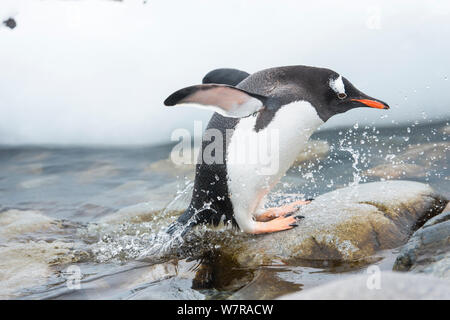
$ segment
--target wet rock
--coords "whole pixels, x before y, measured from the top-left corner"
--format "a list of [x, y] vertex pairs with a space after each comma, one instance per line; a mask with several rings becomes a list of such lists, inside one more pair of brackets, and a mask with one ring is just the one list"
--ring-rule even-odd
[[[435, 193], [430, 186], [421, 183], [406, 181], [387, 181], [369, 183], [337, 190], [317, 197], [311, 204], [302, 207], [298, 213], [306, 217], [299, 222], [299, 226], [291, 230], [270, 234], [254, 236], [238, 233], [232, 237], [218, 236], [218, 241], [221, 253], [227, 255], [238, 265], [249, 267], [269, 264], [276, 260], [286, 261], [299, 259], [312, 260], [354, 261], [372, 255], [379, 250], [394, 248], [404, 244], [416, 225], [441, 212], [444, 208], [447, 202], [443, 197]], [[202, 241], [215, 242], [203, 235]]]
[[72, 245], [67, 243], [57, 241], [50, 243], [43, 241], [34, 242], [33, 240], [26, 243], [9, 242], [0, 248], [0, 299], [16, 297], [20, 295], [20, 290], [34, 286], [46, 284], [47, 280], [55, 271], [51, 269], [51, 265], [68, 263], [73, 262], [74, 257], [69, 253]]
[[266, 269], [261, 269], [256, 271], [253, 279], [244, 287], [233, 294], [227, 299], [234, 300], [266, 300], [273, 299], [285, 294], [301, 290], [303, 285], [284, 280], [278, 276], [276, 270]]
[[448, 210], [433, 218], [423, 225], [423, 227], [416, 231], [405, 246], [401, 250], [394, 264], [394, 270], [401, 271], [407, 271], [430, 274], [437, 277], [450, 279], [450, 207]]
[[200, 292], [191, 288], [192, 280], [184, 278], [172, 278], [157, 283], [153, 286], [136, 292], [132, 295], [131, 295], [126, 299], [139, 300], [204, 300], [205, 296]]
[[234, 261], [230, 261], [228, 256], [219, 254], [213, 251], [209, 252], [200, 259], [201, 263], [196, 269], [196, 272], [192, 282], [192, 288], [199, 290], [204, 289], [216, 289], [223, 293], [226, 292], [234, 292], [240, 289], [255, 279], [254, 270], [244, 268], [240, 268], [235, 265]]
[[27, 210], [20, 210], [13, 209], [1, 212], [0, 213], [0, 240], [7, 240], [29, 233], [33, 232], [42, 231], [50, 228], [54, 222], [51, 218], [48, 217], [37, 211]]
[[0, 299], [5, 298], [13, 298], [21, 295], [21, 290], [36, 286], [45, 284], [48, 278], [58, 272], [52, 267], [58, 265], [76, 262], [82, 259], [84, 252], [79, 252], [73, 251], [74, 245], [73, 243], [56, 240], [52, 237], [46, 237], [46, 241], [42, 240], [42, 235], [63, 233], [64, 223], [52, 219], [46, 216], [39, 211], [11, 209], [0, 213]]
[[449, 219], [448, 214], [449, 211], [450, 213], [450, 200], [442, 212], [443, 213], [439, 215], [434, 218], [427, 221], [425, 225], [428, 226], [445, 221], [446, 221]]
[[373, 275], [364, 275], [352, 276], [345, 279], [336, 281], [314, 288], [297, 293], [291, 294], [281, 297], [281, 299], [290, 300], [326, 300], [330, 299], [335, 300], [364, 300], [383, 299], [390, 300], [413, 299], [429, 300], [444, 299], [450, 299], [450, 282], [448, 281], [428, 276], [388, 272], [381, 272], [379, 275], [379, 283], [373, 280]]
[[388, 179], [413, 178], [421, 178], [426, 176], [434, 170], [441, 169], [441, 166], [446, 166], [450, 157], [450, 142], [443, 142], [439, 143], [431, 143], [412, 145], [407, 150], [400, 154], [391, 158], [390, 162], [378, 165], [365, 171], [363, 175], [370, 177], [378, 177]]
[[[159, 264], [149, 265], [134, 262], [121, 266], [115, 266], [101, 276], [85, 274], [85, 267], [80, 264], [80, 269], [82, 276], [79, 289], [70, 289], [64, 283], [42, 294], [36, 295], [41, 299], [68, 299], [72, 300], [79, 299], [176, 299], [204, 299], [204, 295], [197, 291], [191, 288], [192, 284], [193, 271], [197, 262], [189, 262], [181, 261], [179, 262], [168, 262]], [[28, 297], [33, 299], [35, 296]]]

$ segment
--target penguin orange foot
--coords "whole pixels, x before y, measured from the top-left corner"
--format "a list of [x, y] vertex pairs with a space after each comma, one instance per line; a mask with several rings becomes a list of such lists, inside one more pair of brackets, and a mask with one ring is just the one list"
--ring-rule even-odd
[[288, 230], [298, 226], [297, 221], [303, 218], [303, 216], [290, 216], [286, 217], [279, 217], [271, 220], [267, 222], [256, 222], [251, 232], [248, 232], [254, 234], [258, 234], [271, 233], [281, 231]]
[[284, 206], [272, 208], [267, 209], [266, 211], [259, 215], [255, 217], [255, 220], [259, 222], [266, 222], [270, 221], [279, 217], [285, 217], [289, 214], [292, 214], [297, 211], [299, 206], [308, 204], [312, 201], [308, 200], [307, 201], [301, 200], [299, 200]]

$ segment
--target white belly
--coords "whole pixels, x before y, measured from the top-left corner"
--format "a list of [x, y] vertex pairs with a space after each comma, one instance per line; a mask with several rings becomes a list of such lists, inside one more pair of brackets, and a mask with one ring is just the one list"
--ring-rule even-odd
[[227, 163], [228, 183], [230, 196], [233, 206], [235, 219], [243, 231], [251, 231], [253, 223], [253, 215], [258, 208], [262, 199], [274, 186], [291, 166], [299, 153], [303, 150], [310, 136], [323, 122], [318, 115], [315, 109], [308, 101], [297, 101], [281, 107], [267, 127], [257, 133], [254, 129], [257, 117], [253, 116], [241, 119], [235, 129], [227, 149]]

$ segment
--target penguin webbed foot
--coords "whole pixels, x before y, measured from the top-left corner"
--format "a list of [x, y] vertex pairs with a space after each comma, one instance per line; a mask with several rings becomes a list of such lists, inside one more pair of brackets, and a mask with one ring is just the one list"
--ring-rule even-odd
[[287, 230], [294, 228], [298, 226], [297, 222], [301, 216], [290, 216], [286, 217], [278, 217], [269, 221], [265, 222], [256, 222], [256, 225], [254, 229], [251, 233], [256, 234], [272, 233], [275, 232]]
[[310, 203], [312, 201], [309, 199], [307, 200], [300, 200], [280, 207], [270, 208], [268, 209], [263, 213], [255, 217], [256, 221], [261, 222], [267, 222], [280, 217], [287, 217], [291, 216], [296, 212], [297, 212], [302, 205], [306, 205]]

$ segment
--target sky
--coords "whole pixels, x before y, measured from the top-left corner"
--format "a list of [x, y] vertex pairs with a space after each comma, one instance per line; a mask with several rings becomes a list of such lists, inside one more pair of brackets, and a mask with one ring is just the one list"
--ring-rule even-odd
[[17, 22], [15, 30], [0, 26], [0, 144], [122, 145], [157, 144], [170, 142], [171, 133], [178, 128], [194, 129], [194, 120], [208, 121], [212, 112], [190, 108], [168, 108], [163, 105], [164, 99], [173, 92], [186, 86], [200, 83], [203, 76], [214, 68], [227, 67], [238, 68], [251, 73], [270, 67], [290, 65], [307, 65], [330, 68], [346, 77], [359, 89], [371, 96], [388, 102], [392, 110], [357, 109], [334, 117], [324, 125], [324, 129], [355, 125], [388, 126], [414, 121], [425, 122], [431, 119], [450, 120], [450, 2], [431, 0], [387, 1], [331, 1], [327, 0], [305, 1], [232, 0], [222, 1], [194, 0], [187, 1], [151, 0], [146, 1], [128, 0], [121, 2], [101, 0], [0, 0], [0, 19], [14, 18]]

